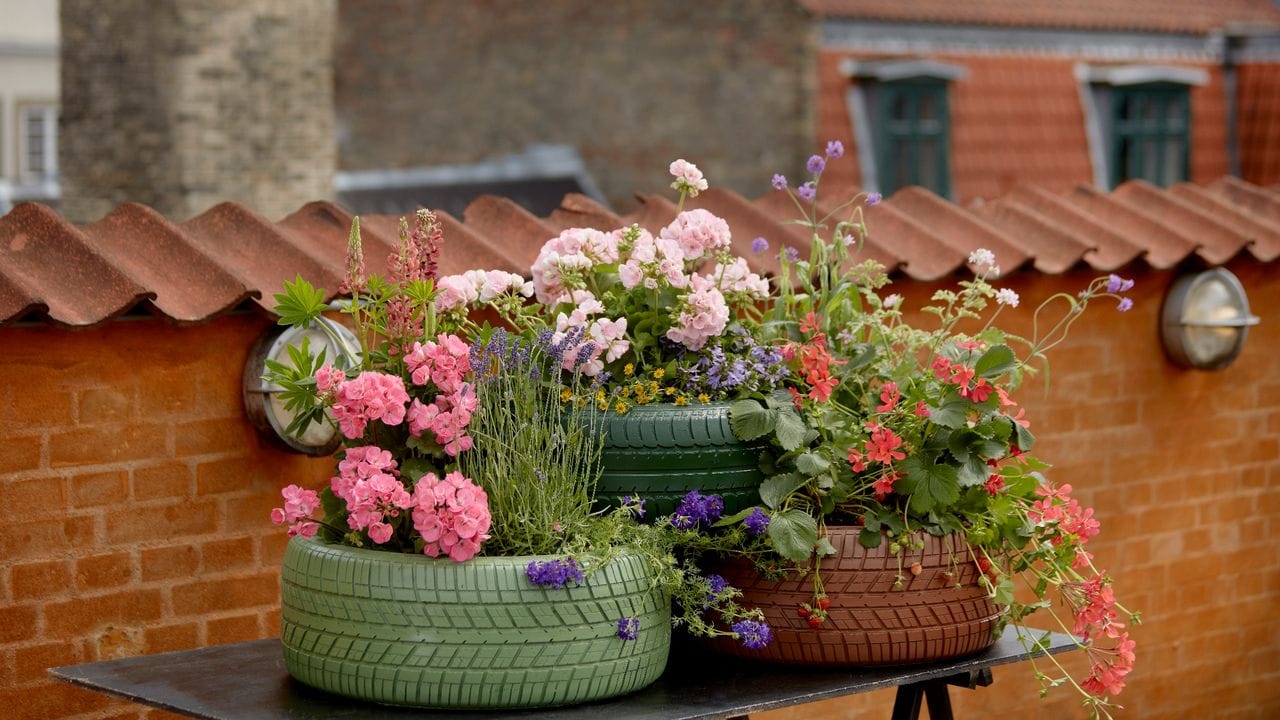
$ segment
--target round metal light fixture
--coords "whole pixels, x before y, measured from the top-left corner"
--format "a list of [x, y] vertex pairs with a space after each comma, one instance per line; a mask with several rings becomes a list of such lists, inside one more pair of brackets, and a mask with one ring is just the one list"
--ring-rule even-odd
[[294, 366], [289, 355], [289, 346], [300, 347], [305, 341], [312, 355], [318, 355], [322, 348], [327, 362], [332, 362], [337, 358], [346, 357], [349, 365], [359, 362], [360, 344], [353, 332], [336, 322], [322, 316], [309, 328], [292, 327], [280, 331], [270, 330], [256, 342], [250, 353], [244, 369], [243, 396], [245, 407], [250, 420], [260, 433], [279, 447], [308, 455], [321, 456], [332, 454], [339, 446], [342, 437], [331, 423], [312, 423], [298, 437], [286, 431], [296, 415], [287, 410], [280, 395], [284, 388], [264, 380], [265, 361], [269, 359], [290, 367]]
[[1222, 267], [1179, 278], [1172, 286], [1166, 296], [1162, 316], [1161, 336], [1165, 349], [1171, 360], [1180, 366], [1208, 370], [1218, 370], [1226, 367], [1240, 354], [1250, 326], [1258, 324], [1259, 318], [1251, 314], [1245, 289], [1235, 275]]

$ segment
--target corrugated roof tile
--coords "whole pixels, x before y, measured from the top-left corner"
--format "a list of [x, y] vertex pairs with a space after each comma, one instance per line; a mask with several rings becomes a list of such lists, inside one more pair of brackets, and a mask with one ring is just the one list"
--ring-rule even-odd
[[[316, 201], [275, 223], [230, 202], [176, 226], [144, 206], [127, 204], [84, 228], [69, 224], [48, 207], [23, 202], [0, 219], [0, 324], [39, 318], [72, 328], [97, 324], [140, 306], [177, 322], [205, 320], [253, 298], [267, 311], [284, 280], [300, 273], [333, 295], [343, 272], [351, 214], [334, 204]], [[1183, 184], [1166, 190], [1134, 181], [1108, 194], [1084, 185], [1061, 194], [1043, 187], [1021, 185], [999, 199], [969, 209], [919, 188], [908, 188], [863, 211], [871, 234], [862, 255], [917, 280], [933, 281], [959, 271], [977, 246], [992, 249], [1006, 274], [1027, 266], [1044, 273], [1062, 273], [1082, 263], [1106, 272], [1140, 261], [1163, 270], [1195, 256], [1211, 266], [1235, 258], [1247, 249], [1258, 262], [1280, 259], [1280, 187], [1262, 188], [1228, 177], [1205, 187]], [[675, 205], [664, 195], [644, 195], [636, 212], [622, 218], [581, 195], [567, 195], [560, 209], [541, 219], [502, 198], [481, 198], [464, 212], [464, 221], [438, 212], [445, 237], [441, 275], [484, 267], [524, 273], [543, 242], [566, 227], [585, 226], [608, 231], [635, 222], [656, 233], [675, 216]], [[776, 270], [775, 252], [791, 245], [805, 255], [811, 250], [807, 230], [789, 222], [798, 215], [794, 202], [779, 190], [750, 200], [730, 191], [713, 189], [690, 201], [688, 207], [703, 207], [724, 217], [733, 231], [735, 247], [758, 272]], [[388, 258], [398, 248], [398, 217], [373, 215], [361, 217], [367, 271], [385, 274]], [[858, 189], [825, 177], [818, 213], [827, 214]], [[752, 238], [764, 235], [772, 252], [757, 255], [749, 251]]]

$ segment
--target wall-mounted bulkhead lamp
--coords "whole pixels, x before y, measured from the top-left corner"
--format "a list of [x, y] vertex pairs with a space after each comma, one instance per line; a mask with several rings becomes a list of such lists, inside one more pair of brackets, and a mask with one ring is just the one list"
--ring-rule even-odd
[[284, 389], [263, 379], [267, 358], [293, 368], [289, 346], [301, 347], [305, 339], [310, 354], [317, 355], [323, 350], [326, 361], [338, 365], [337, 358], [346, 357], [348, 366], [358, 364], [361, 350], [359, 341], [351, 331], [335, 321], [322, 317], [308, 328], [292, 327], [282, 331], [270, 330], [261, 337], [251, 350], [244, 369], [243, 394], [246, 411], [251, 421], [261, 434], [279, 447], [310, 455], [321, 456], [333, 453], [340, 444], [341, 436], [332, 423], [311, 423], [298, 437], [285, 432], [296, 416], [287, 410], [280, 394]]
[[1240, 353], [1247, 337], [1249, 327], [1258, 323], [1259, 318], [1251, 314], [1246, 292], [1237, 277], [1223, 267], [1180, 277], [1172, 285], [1165, 299], [1162, 315], [1161, 336], [1164, 347], [1171, 360], [1180, 366], [1206, 370], [1218, 370], [1227, 367]]

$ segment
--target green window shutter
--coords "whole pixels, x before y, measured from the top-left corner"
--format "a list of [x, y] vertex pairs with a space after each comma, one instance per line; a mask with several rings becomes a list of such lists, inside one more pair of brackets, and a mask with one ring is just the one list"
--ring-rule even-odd
[[877, 146], [877, 169], [882, 193], [887, 195], [904, 186], [920, 185], [944, 197], [950, 196], [949, 139], [949, 112], [946, 81], [937, 79], [911, 79], [877, 83], [875, 123]]
[[1163, 188], [1189, 178], [1190, 133], [1189, 91], [1186, 86], [1167, 83], [1112, 87], [1110, 128], [1109, 164], [1112, 188], [1129, 179], [1143, 179]]

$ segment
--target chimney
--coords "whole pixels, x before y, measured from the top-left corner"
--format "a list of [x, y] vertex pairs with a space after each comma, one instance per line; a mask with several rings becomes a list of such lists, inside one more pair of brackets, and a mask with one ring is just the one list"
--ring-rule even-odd
[[308, 201], [331, 197], [336, 157], [333, 97], [333, 47], [337, 0], [111, 0], [61, 0], [61, 110], [59, 144], [63, 214], [77, 223], [94, 220], [124, 201], [141, 201], [173, 219], [183, 220], [227, 199], [240, 202], [271, 218], [281, 217]]

